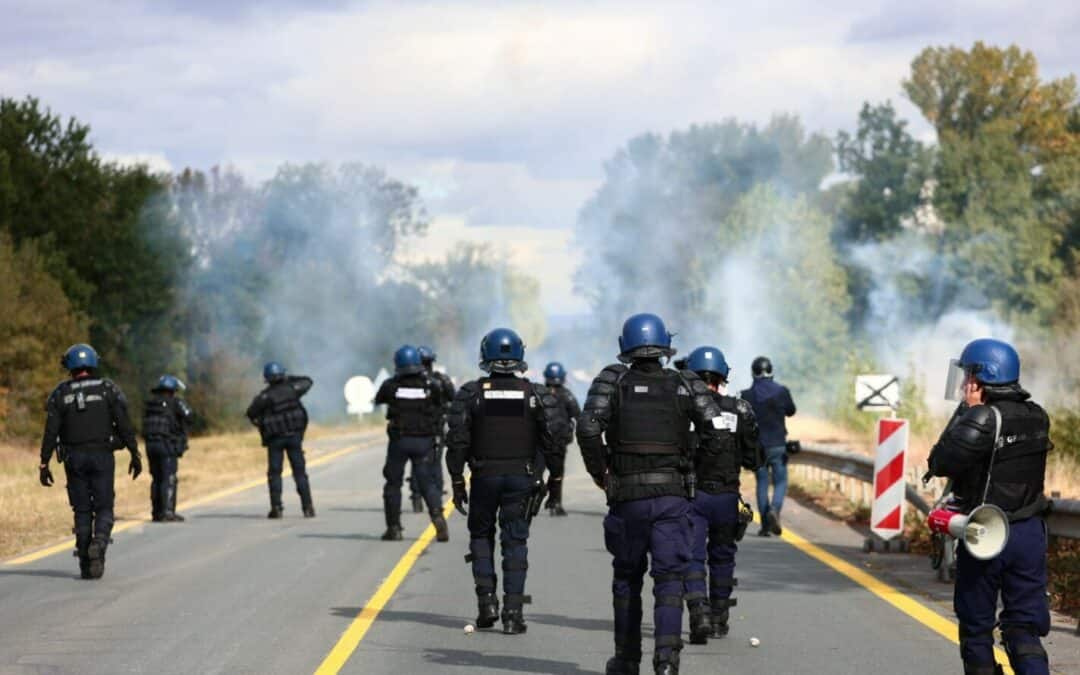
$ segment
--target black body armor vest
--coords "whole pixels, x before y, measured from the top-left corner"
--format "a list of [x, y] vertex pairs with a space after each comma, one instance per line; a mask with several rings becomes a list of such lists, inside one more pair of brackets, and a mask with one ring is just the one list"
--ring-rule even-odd
[[[987, 403], [1001, 413], [1001, 430], [990, 476], [986, 502], [1001, 507], [1014, 521], [1042, 513], [1045, 508], [1044, 484], [1047, 454], [1049, 450], [1049, 420], [1044, 410], [1035, 403], [1028, 401], [999, 400]], [[970, 478], [954, 481], [954, 492], [964, 505], [973, 507], [981, 503], [986, 486], [989, 458], [986, 466], [972, 473]]]
[[679, 389], [682, 381], [675, 372], [665, 371], [652, 375], [629, 369], [617, 382], [617, 402], [612, 419], [606, 433], [612, 452], [616, 454], [651, 455], [679, 455], [684, 453], [689, 423], [679, 404]]
[[695, 456], [695, 466], [698, 482], [715, 482], [727, 485], [738, 485], [740, 466], [740, 455], [737, 436], [740, 422], [736, 401], [733, 397], [713, 393], [713, 397], [721, 411], [721, 415], [714, 420], [714, 425], [720, 425], [724, 428], [719, 429], [720, 443], [718, 448], [708, 451], [699, 446]]
[[308, 419], [306, 411], [300, 400], [300, 396], [292, 386], [287, 383], [277, 383], [269, 387], [265, 392], [271, 403], [269, 410], [263, 415], [260, 421], [260, 428], [265, 438], [269, 438], [301, 434], [307, 429]]
[[148, 441], [161, 440], [174, 440], [183, 434], [175, 413], [167, 399], [159, 396], [153, 396], [145, 401], [143, 419], [143, 435]]
[[424, 437], [437, 435], [442, 407], [437, 403], [439, 394], [435, 389], [437, 383], [422, 374], [395, 379], [392, 384], [393, 389], [388, 416], [390, 432], [405, 436]]
[[78, 447], [100, 447], [104, 449], [116, 449], [118, 439], [113, 422], [111, 394], [100, 378], [67, 381], [60, 385], [59, 402], [61, 420], [60, 429], [60, 445], [67, 448]]
[[522, 461], [524, 466], [532, 462], [536, 455], [538, 427], [535, 407], [538, 403], [533, 393], [531, 381], [516, 377], [480, 378], [479, 399], [472, 420], [472, 459], [481, 461]]

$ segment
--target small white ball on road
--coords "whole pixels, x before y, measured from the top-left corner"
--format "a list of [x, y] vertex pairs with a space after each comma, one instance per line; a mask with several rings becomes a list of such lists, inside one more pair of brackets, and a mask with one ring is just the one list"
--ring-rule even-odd
[[466, 624], [464, 627], [464, 632], [466, 635], [470, 635], [474, 633], [475, 629], [475, 627], [471, 624]]
[[759, 647], [761, 643], [759, 639], [756, 637], [751, 637], [749, 642], [752, 647]]

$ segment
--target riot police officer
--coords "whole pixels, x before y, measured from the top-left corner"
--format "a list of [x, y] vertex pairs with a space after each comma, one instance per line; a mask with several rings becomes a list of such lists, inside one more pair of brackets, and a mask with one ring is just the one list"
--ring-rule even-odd
[[411, 460], [413, 474], [426, 504], [439, 542], [449, 541], [447, 524], [441, 509], [441, 495], [436, 486], [434, 462], [436, 443], [442, 418], [443, 390], [441, 384], [431, 378], [422, 363], [420, 354], [416, 348], [405, 344], [394, 353], [395, 376], [383, 383], [376, 396], [374, 403], [387, 406], [389, 446], [383, 472], [385, 480], [383, 496], [387, 529], [381, 539], [385, 541], [402, 540], [401, 511], [401, 493], [405, 464]]
[[76, 344], [69, 348], [61, 360], [63, 367], [69, 371], [71, 378], [57, 386], [47, 400], [47, 416], [40, 454], [39, 477], [41, 484], [49, 488], [54, 480], [48, 464], [55, 449], [65, 468], [69, 501], [74, 514], [74, 530], [81, 577], [85, 579], [97, 579], [104, 575], [105, 556], [114, 522], [114, 450], [126, 447], [130, 454], [129, 473], [135, 480], [142, 470], [135, 432], [129, 418], [125, 396], [115, 383], [96, 374], [99, 363], [98, 355], [90, 345]]
[[[581, 412], [577, 399], [565, 384], [566, 370], [560, 362], [551, 362], [546, 366], [544, 371], [545, 383], [548, 389], [561, 405], [572, 428]], [[567, 445], [558, 445], [553, 454], [553, 462], [548, 466], [549, 472], [549, 477], [547, 485], [548, 495], [546, 506], [552, 516], [567, 516], [562, 502], [563, 486]]]
[[[1009, 539], [1003, 551], [994, 559], [982, 560], [973, 557], [964, 545], [959, 546], [953, 606], [959, 622], [961, 655], [966, 675], [990, 675], [1001, 672], [993, 657], [993, 629], [998, 622], [1011, 665], [1017, 675], [1048, 674], [1048, 657], [1039, 639], [1049, 633], [1050, 619], [1047, 596], [1047, 539], [1044, 518], [1048, 503], [1043, 493], [1047, 454], [1050, 449], [1048, 415], [1020, 385], [1020, 360], [1014, 348], [1004, 341], [981, 338], [968, 344], [950, 368], [950, 388], [962, 402], [929, 456], [930, 475], [952, 478], [955, 498], [952, 507], [965, 513], [984, 503], [997, 506], [1007, 514], [1010, 522]], [[999, 594], [1003, 610], [996, 618]]]
[[143, 422], [142, 426], [152, 479], [151, 490], [152, 518], [153, 522], [181, 522], [185, 519], [176, 512], [178, 461], [188, 447], [188, 426], [192, 417], [192, 411], [185, 401], [176, 395], [186, 387], [177, 377], [167, 374], [161, 376], [144, 405]]
[[[760, 438], [764, 451], [764, 463], [756, 470], [756, 493], [761, 521], [759, 536], [781, 535], [782, 531], [780, 516], [788, 485], [787, 466], [787, 436], [786, 419], [797, 412], [789, 389], [774, 380], [773, 364], [768, 357], [760, 356], [752, 362], [751, 369], [754, 380], [752, 387], [741, 392], [741, 398], [750, 403], [759, 426]], [[769, 493], [770, 481], [773, 489], [773, 496], [770, 502]]]
[[[526, 632], [522, 606], [530, 599], [524, 593], [528, 561], [529, 522], [540, 506], [544, 487], [542, 477], [545, 461], [550, 461], [558, 444], [570, 441], [569, 426], [556, 399], [542, 386], [516, 374], [527, 370], [522, 339], [511, 329], [500, 328], [490, 332], [481, 341], [479, 366], [490, 375], [465, 383], [454, 398], [449, 419], [447, 466], [452, 482], [454, 504], [461, 513], [467, 514], [470, 539], [466, 561], [471, 563], [478, 603], [477, 628], [489, 628], [501, 617], [505, 634], [517, 634]], [[500, 532], [504, 597], [500, 616], [494, 560], [494, 539], [497, 522]], [[466, 491], [464, 472], [467, 463], [471, 471], [471, 492]]]
[[315, 515], [302, 444], [308, 421], [308, 414], [300, 399], [312, 388], [313, 382], [309, 377], [288, 375], [284, 366], [277, 362], [269, 362], [264, 367], [263, 375], [267, 386], [253, 400], [246, 413], [249, 420], [259, 429], [263, 444], [268, 450], [268, 483], [271, 507], [267, 518], [278, 519], [283, 517], [281, 476], [285, 457], [287, 455], [301, 503], [304, 517], [311, 518]]
[[[711, 391], [711, 395], [720, 411], [720, 453], [697, 452], [695, 456], [696, 492], [692, 507], [694, 530], [693, 556], [685, 583], [687, 607], [690, 617], [690, 643], [705, 644], [709, 636], [717, 638], [727, 636], [729, 611], [737, 602], [730, 597], [737, 582], [734, 576], [737, 541], [741, 539], [753, 514], [739, 496], [740, 468], [756, 469], [762, 461], [757, 425], [750, 405], [744, 400], [724, 394], [730, 369], [722, 352], [714, 347], [704, 346], [696, 349], [688, 356], [686, 367], [698, 375]], [[706, 558], [708, 562], [708, 573], [706, 577]]]
[[[456, 390], [452, 380], [447, 374], [435, 370], [434, 366], [437, 356], [434, 350], [428, 346], [422, 345], [417, 347], [422, 362], [429, 376], [440, 388], [443, 406], [438, 409], [437, 433], [434, 460], [432, 469], [437, 490], [441, 496], [444, 492], [443, 458], [444, 454], [446, 418]], [[409, 482], [413, 511], [418, 513], [423, 510], [423, 497], [414, 475], [410, 475]]]
[[694, 372], [665, 369], [660, 359], [672, 357], [671, 335], [656, 314], [637, 314], [626, 320], [619, 341], [621, 363], [605, 367], [592, 383], [577, 428], [577, 439], [589, 474], [608, 494], [609, 512], [604, 521], [605, 545], [613, 557], [613, 588], [615, 655], [607, 663], [606, 672], [610, 675], [638, 672], [641, 656], [642, 586], [650, 555], [654, 583], [655, 673], [678, 673], [684, 581], [692, 551], [690, 503], [694, 488], [687, 438], [691, 421], [699, 432], [700, 452], [722, 454], [721, 413], [705, 383]]

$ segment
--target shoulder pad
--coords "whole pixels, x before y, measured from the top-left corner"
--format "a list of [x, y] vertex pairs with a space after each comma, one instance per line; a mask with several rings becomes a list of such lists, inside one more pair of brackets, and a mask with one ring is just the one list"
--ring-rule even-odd
[[479, 380], [473, 380], [462, 384], [457, 395], [460, 398], [466, 398], [475, 395], [481, 391], [481, 385]]
[[734, 397], [727, 397], [734, 401], [735, 408], [739, 413], [752, 416], [753, 414], [753, 408], [745, 399]]
[[613, 364], [606, 366], [596, 377], [594, 380], [607, 383], [614, 383], [627, 373], [629, 369], [626, 365], [620, 364]]
[[691, 371], [686, 370], [682, 371], [669, 371], [677, 376], [687, 388], [687, 395], [701, 395], [714, 393], [712, 391], [698, 375]]
[[989, 405], [977, 405], [970, 408], [962, 414], [962, 420], [971, 423], [984, 427], [993, 428], [997, 425], [993, 408]]

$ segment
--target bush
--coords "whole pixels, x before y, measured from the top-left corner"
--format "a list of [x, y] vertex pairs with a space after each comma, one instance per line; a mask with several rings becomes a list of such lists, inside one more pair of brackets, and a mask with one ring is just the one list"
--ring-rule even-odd
[[73, 343], [87, 340], [87, 319], [72, 308], [59, 283], [48, 271], [45, 257], [33, 243], [15, 247], [6, 233], [0, 233], [0, 316], [4, 318], [0, 323], [0, 436], [30, 436], [40, 434], [44, 417], [44, 404], [48, 395], [63, 376], [59, 360], [64, 350]]
[[1076, 463], [1080, 464], [1080, 413], [1069, 409], [1060, 409], [1050, 412], [1051, 426], [1051, 438], [1054, 444], [1054, 451]]

